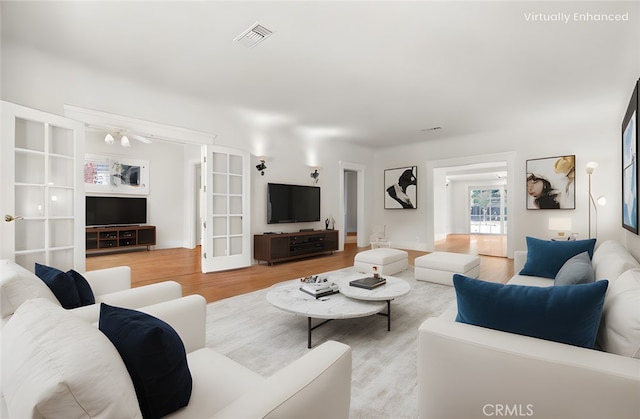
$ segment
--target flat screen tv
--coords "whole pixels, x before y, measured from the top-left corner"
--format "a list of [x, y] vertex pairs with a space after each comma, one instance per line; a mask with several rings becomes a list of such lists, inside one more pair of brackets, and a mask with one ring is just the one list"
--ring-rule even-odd
[[320, 187], [271, 183], [268, 183], [267, 194], [267, 224], [307, 222], [320, 221]]
[[109, 226], [130, 225], [147, 224], [147, 199], [144, 197], [118, 197], [96, 196], [86, 196], [86, 226]]

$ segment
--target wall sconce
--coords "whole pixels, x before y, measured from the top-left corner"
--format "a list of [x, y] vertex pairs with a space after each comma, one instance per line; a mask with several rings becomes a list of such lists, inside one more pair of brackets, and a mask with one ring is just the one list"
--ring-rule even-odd
[[551, 231], [557, 231], [557, 239], [564, 240], [570, 240], [569, 236], [565, 236], [565, 232], [569, 232], [572, 228], [572, 219], [567, 217], [550, 217], [548, 221], [548, 229]]
[[264, 176], [264, 171], [267, 167], [265, 164], [265, 160], [264, 158], [260, 158], [260, 162], [257, 166], [256, 164], [256, 169], [259, 171], [262, 176]]
[[310, 173], [310, 177], [314, 180], [314, 184], [318, 182], [319, 176], [320, 175], [317, 168], [313, 170], [315, 171]]

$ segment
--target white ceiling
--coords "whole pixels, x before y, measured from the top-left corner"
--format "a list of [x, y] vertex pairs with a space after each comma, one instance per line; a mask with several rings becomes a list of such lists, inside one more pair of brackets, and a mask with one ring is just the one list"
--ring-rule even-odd
[[[537, 118], [559, 109], [616, 104], [628, 95], [628, 87], [640, 68], [640, 2], [562, 2], [322, 1], [242, 1], [102, 2], [88, 1], [58, 2], [2, 2], [2, 39], [37, 48], [117, 75], [195, 97], [227, 110], [230, 118], [244, 124], [285, 126], [302, 136], [316, 135], [378, 147], [456, 136], [501, 128], [508, 121]], [[629, 13], [630, 22], [527, 22], [527, 13], [559, 14], [586, 11], [593, 13]], [[248, 48], [233, 40], [256, 21], [275, 33], [256, 47]], [[441, 130], [424, 131], [435, 126]]]

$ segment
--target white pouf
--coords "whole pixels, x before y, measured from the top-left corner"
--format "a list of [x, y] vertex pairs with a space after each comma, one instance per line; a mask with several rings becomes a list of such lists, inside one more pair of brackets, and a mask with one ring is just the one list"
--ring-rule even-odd
[[477, 278], [480, 272], [480, 257], [473, 255], [444, 252], [434, 252], [423, 256], [417, 257], [414, 262], [415, 268], [415, 279], [449, 285], [453, 285], [453, 274], [458, 273], [468, 277]]
[[376, 266], [378, 273], [385, 275], [392, 275], [402, 271], [408, 269], [408, 253], [402, 250], [390, 248], [376, 248], [355, 254], [354, 263], [354, 267], [357, 272], [372, 273], [373, 266]]

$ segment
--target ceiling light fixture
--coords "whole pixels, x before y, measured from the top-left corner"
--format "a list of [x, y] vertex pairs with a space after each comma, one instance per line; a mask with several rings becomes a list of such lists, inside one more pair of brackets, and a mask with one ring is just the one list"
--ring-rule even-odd
[[131, 143], [130, 138], [134, 139], [145, 144], [150, 144], [154, 142], [147, 138], [137, 134], [131, 134], [133, 133], [125, 134], [121, 129], [116, 129], [114, 133], [107, 133], [104, 138], [105, 144], [111, 145], [115, 143], [116, 139], [119, 140], [121, 146], [125, 148], [131, 147]]

